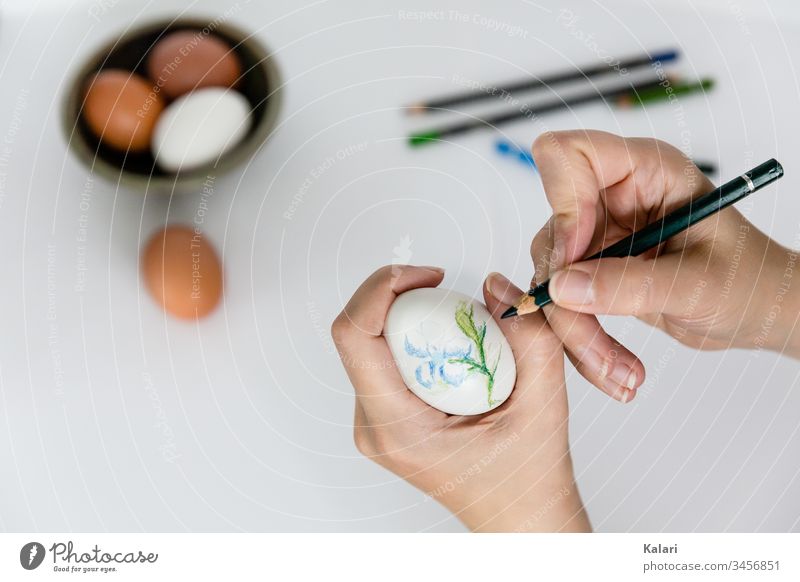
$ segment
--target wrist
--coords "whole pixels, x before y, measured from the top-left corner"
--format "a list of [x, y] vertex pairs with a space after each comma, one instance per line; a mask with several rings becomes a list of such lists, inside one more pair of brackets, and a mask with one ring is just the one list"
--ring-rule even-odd
[[576, 483], [572, 481], [555, 488], [546, 488], [533, 492], [497, 513], [494, 518], [470, 529], [479, 532], [541, 532], [578, 533], [591, 532], [591, 526], [580, 496]]
[[[776, 305], [780, 306], [780, 310], [777, 314], [775, 337], [771, 347], [772, 350], [796, 358], [800, 358], [800, 329], [798, 329], [798, 314], [800, 314], [800, 255], [795, 251], [784, 248], [782, 266], [783, 270], [776, 294]], [[772, 316], [773, 307], [769, 315]]]
[[797, 319], [800, 309], [800, 256], [797, 252], [773, 243], [774, 253], [770, 261], [771, 269], [763, 287], [761, 307], [754, 336], [752, 341], [757, 349], [765, 349], [789, 355], [796, 358], [800, 357], [800, 331], [797, 324]]
[[458, 508], [450, 508], [469, 529], [476, 532], [587, 532], [592, 530], [575, 482], [570, 461], [567, 468], [556, 468], [543, 478], [541, 470], [511, 476], [482, 493], [470, 503], [465, 503]]

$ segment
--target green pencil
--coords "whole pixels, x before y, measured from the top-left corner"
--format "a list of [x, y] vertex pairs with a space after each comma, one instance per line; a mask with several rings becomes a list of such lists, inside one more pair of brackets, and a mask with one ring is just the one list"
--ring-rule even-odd
[[621, 107], [630, 107], [636, 105], [644, 105], [670, 99], [672, 95], [683, 95], [711, 90], [714, 81], [707, 79], [692, 83], [673, 83], [667, 79], [642, 83], [637, 85], [603, 91], [598, 91], [565, 99], [556, 100], [534, 107], [524, 106], [513, 110], [488, 116], [482, 119], [472, 119], [443, 128], [419, 132], [409, 136], [409, 145], [416, 147], [436, 142], [451, 136], [465, 133], [485, 127], [492, 127], [523, 118], [531, 118], [539, 114], [601, 100], [605, 100]]
[[616, 104], [621, 107], [637, 106], [644, 106], [654, 102], [669, 100], [673, 94], [675, 96], [680, 96], [698, 92], [706, 92], [713, 88], [713, 80], [709, 79], [702, 79], [701, 81], [693, 83], [683, 83], [674, 85], [660, 86], [651, 89], [647, 89], [618, 98]]

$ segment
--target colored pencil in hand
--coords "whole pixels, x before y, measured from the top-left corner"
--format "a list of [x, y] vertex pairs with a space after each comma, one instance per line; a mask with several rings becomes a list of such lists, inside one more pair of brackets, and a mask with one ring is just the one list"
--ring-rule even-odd
[[[684, 230], [782, 177], [784, 173], [782, 166], [774, 159], [770, 159], [751, 170], [705, 194], [666, 215], [661, 219], [650, 224], [584, 260], [593, 260], [607, 257], [620, 258], [639, 255], [658, 246], [668, 239]], [[552, 302], [549, 292], [549, 280], [531, 289], [512, 306], [502, 314], [502, 318], [531, 313]]]

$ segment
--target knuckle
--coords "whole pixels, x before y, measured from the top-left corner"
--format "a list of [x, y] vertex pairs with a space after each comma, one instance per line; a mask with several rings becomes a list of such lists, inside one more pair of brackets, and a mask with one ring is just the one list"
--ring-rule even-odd
[[627, 278], [627, 287], [625, 295], [621, 298], [625, 300], [629, 305], [629, 310], [634, 317], [651, 309], [657, 295], [656, 290], [657, 283], [652, 276], [646, 273], [631, 273], [632, 276]]
[[342, 311], [332, 322], [330, 331], [332, 339], [337, 346], [345, 345], [352, 337], [354, 332], [354, 325], [345, 311]]
[[402, 277], [407, 269], [413, 269], [413, 266], [402, 264], [392, 264], [382, 266], [371, 275], [366, 282], [372, 290], [383, 289], [394, 289], [396, 284]]
[[532, 153], [537, 165], [555, 155], [559, 155], [560, 152], [574, 148], [576, 141], [580, 139], [581, 133], [573, 130], [566, 131], [544, 132], [535, 139], [532, 148]]
[[388, 460], [391, 455], [392, 445], [385, 429], [371, 430], [371, 444], [373, 448], [373, 455], [380, 455], [383, 460]]
[[404, 264], [388, 264], [390, 265], [385, 265], [376, 270], [370, 278], [378, 287], [385, 286], [393, 287], [395, 282], [401, 277], [407, 269], [413, 269], [413, 266]]
[[552, 328], [543, 314], [531, 314], [528, 318], [526, 333], [532, 334], [532, 339], [528, 341], [528, 346], [523, 353], [519, 354], [521, 360], [530, 359], [536, 363], [537, 368], [543, 369], [551, 365], [554, 360], [553, 355], [558, 353], [562, 348], [562, 340]]
[[383, 467], [396, 472], [401, 470], [407, 461], [407, 457], [402, 450], [397, 448], [397, 444], [393, 442], [394, 440], [387, 433], [388, 431], [371, 427], [359, 427], [354, 432], [354, 443], [357, 449], [361, 454]]
[[357, 450], [363, 455], [367, 457], [373, 457], [376, 453], [368, 434], [368, 429], [361, 427], [355, 427], [353, 434], [354, 443]]
[[397, 264], [399, 265], [385, 265], [381, 267], [376, 270], [373, 276], [378, 279], [382, 280], [391, 278], [393, 276], [398, 276], [403, 270], [405, 266]]
[[389, 446], [385, 441], [379, 450], [379, 457], [376, 458], [376, 461], [383, 466], [390, 469], [397, 474], [401, 475], [407, 475], [413, 473], [416, 468], [414, 461], [409, 451], [405, 448], [394, 446]]
[[531, 251], [533, 255], [538, 255], [545, 251], [548, 245], [550, 237], [549, 233], [546, 226], [537, 232], [532, 241], [531, 247]]
[[531, 148], [531, 151], [535, 161], [538, 165], [546, 156], [552, 147], [552, 141], [554, 134], [542, 133], [534, 141]]
[[668, 142], [656, 138], [648, 137], [638, 137], [634, 138], [625, 138], [627, 142], [635, 146], [640, 145], [644, 148], [648, 149], [654, 154], [671, 159], [676, 159], [685, 160], [689, 158], [678, 148]]
[[535, 235], [532, 240], [531, 248], [531, 252], [539, 255], [546, 252], [551, 249], [553, 238], [553, 219], [551, 218]]
[[552, 256], [552, 236], [550, 230], [550, 223], [547, 223], [534, 237], [531, 244], [530, 252], [534, 265], [534, 270], [537, 277], [544, 276], [548, 274]]

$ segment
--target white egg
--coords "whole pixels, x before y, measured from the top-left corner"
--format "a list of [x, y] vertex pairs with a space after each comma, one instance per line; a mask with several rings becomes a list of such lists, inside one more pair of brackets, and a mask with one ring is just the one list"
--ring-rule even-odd
[[511, 348], [499, 327], [483, 304], [457, 292], [435, 288], [424, 288], [409, 291], [398, 296], [388, 312], [384, 330], [385, 337], [403, 380], [411, 391], [428, 404], [446, 413], [457, 415], [482, 414], [502, 404], [512, 392], [516, 379], [516, 368]]
[[214, 161], [221, 155], [238, 144], [251, 128], [251, 105], [242, 94], [225, 88], [213, 87], [196, 90], [177, 99], [166, 107], [159, 117], [152, 138], [152, 151], [158, 165], [163, 169], [171, 172], [192, 169]]

